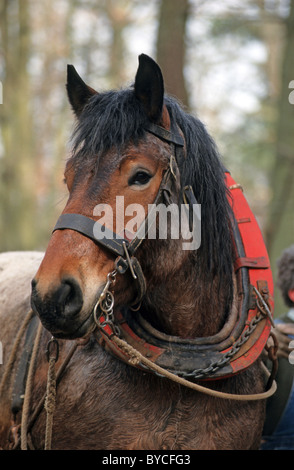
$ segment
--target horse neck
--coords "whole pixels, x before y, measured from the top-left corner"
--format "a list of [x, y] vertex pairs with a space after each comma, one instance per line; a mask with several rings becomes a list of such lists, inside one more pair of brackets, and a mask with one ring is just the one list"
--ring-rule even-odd
[[227, 316], [229, 308], [228, 303], [228, 291], [220, 290], [220, 282], [219, 275], [214, 275], [210, 272], [204, 272], [203, 266], [199, 265], [197, 253], [170, 250], [168, 257], [164, 255], [157, 260], [156, 273], [148, 280], [148, 290], [143, 304], [143, 308], [147, 320], [151, 321], [155, 326], [167, 334], [187, 338], [209, 336], [217, 333], [223, 325]]

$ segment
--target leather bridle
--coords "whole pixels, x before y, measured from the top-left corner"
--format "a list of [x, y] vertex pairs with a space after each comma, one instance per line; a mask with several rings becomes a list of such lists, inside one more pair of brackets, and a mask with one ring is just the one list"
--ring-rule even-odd
[[[60, 216], [52, 232], [57, 230], [70, 229], [79, 232], [105, 248], [116, 256], [115, 263], [115, 269], [120, 274], [124, 274], [129, 269], [137, 287], [137, 294], [132, 304], [138, 304], [142, 299], [146, 291], [146, 281], [140, 264], [137, 258], [134, 256], [142, 241], [146, 238], [151, 227], [154, 222], [154, 213], [158, 204], [162, 202], [168, 204], [171, 200], [172, 195], [177, 191], [176, 187], [179, 175], [179, 169], [180, 159], [184, 158], [184, 140], [176, 128], [170, 131], [160, 126], [150, 122], [144, 129], [170, 145], [170, 158], [169, 165], [164, 174], [155, 200], [144, 221], [139, 228], [135, 236], [131, 241], [117, 234], [90, 218], [77, 213], [65, 213]], [[186, 186], [183, 190], [183, 199], [192, 206], [197, 203], [191, 186]], [[98, 233], [104, 236], [94, 236]]]

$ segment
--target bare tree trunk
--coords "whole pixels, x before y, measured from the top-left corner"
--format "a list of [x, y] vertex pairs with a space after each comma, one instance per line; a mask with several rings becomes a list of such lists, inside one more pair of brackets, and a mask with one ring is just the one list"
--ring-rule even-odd
[[[287, 22], [284, 54], [282, 70], [280, 99], [278, 113], [277, 127], [276, 156], [271, 179], [272, 195], [271, 209], [266, 232], [266, 240], [272, 262], [272, 266], [275, 274], [276, 270], [275, 264], [283, 249], [294, 243], [294, 105], [289, 103], [289, 95], [291, 91], [289, 88], [290, 81], [294, 79], [294, 62], [293, 58], [294, 44], [294, 0], [291, 0], [291, 10]], [[279, 295], [277, 295], [276, 308], [277, 315], [283, 312], [284, 307]]]
[[115, 88], [121, 85], [121, 84], [125, 79], [125, 69], [124, 62], [125, 44], [123, 32], [126, 27], [130, 22], [129, 14], [130, 12], [130, 4], [129, 0], [122, 0], [116, 1], [112, 0], [108, 0], [105, 5], [105, 11], [110, 21], [112, 33], [112, 40], [109, 59], [110, 59], [109, 66], [109, 80], [110, 86]]
[[184, 105], [188, 106], [188, 96], [186, 88], [184, 75], [185, 57], [185, 38], [186, 24], [189, 12], [189, 4], [188, 0], [161, 0], [157, 41], [157, 60], [164, 74], [166, 92], [178, 98]]
[[1, 249], [5, 250], [13, 248], [25, 249], [34, 247], [34, 232], [32, 228], [34, 221], [34, 210], [35, 200], [34, 193], [33, 132], [30, 97], [29, 78], [27, 68], [30, 44], [29, 15], [29, 0], [1, 0], [1, 35], [4, 58], [5, 73], [3, 87], [4, 98], [1, 107], [1, 130], [3, 146], [3, 156], [1, 164], [1, 201], [0, 205], [1, 215]]

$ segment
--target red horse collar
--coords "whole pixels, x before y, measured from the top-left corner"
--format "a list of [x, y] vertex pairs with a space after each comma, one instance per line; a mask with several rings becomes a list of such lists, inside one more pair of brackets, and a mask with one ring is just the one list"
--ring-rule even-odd
[[[126, 310], [115, 313], [115, 325], [119, 327], [120, 335], [125, 341], [154, 363], [182, 377], [190, 379], [205, 380], [227, 377], [235, 374], [251, 366], [261, 354], [267, 342], [271, 329], [273, 305], [273, 282], [268, 255], [259, 226], [243, 194], [241, 187], [237, 185], [229, 173], [226, 173], [226, 183], [230, 193], [230, 203], [235, 217], [234, 238], [238, 256], [235, 262], [235, 271], [238, 293], [238, 309], [233, 309], [223, 329], [215, 335], [207, 338], [184, 339], [167, 335], [155, 329], [137, 313], [135, 317]], [[128, 364], [131, 358], [112, 339], [116, 332], [101, 314], [98, 320], [99, 329], [97, 331], [99, 341], [106, 349]]]

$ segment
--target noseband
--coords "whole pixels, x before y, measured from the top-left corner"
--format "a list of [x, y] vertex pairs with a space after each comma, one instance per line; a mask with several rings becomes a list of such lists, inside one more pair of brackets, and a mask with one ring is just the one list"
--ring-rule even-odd
[[[269, 260], [260, 230], [240, 187], [226, 171], [225, 180], [231, 196], [229, 200], [234, 214], [232, 229], [236, 255], [235, 266], [235, 275], [237, 286], [238, 305], [231, 312], [223, 328], [214, 336], [189, 339], [184, 339], [164, 334], [153, 327], [137, 312], [136, 316], [130, 314], [129, 308], [113, 313], [114, 298], [111, 290], [117, 273], [124, 274], [129, 269], [137, 287], [137, 296], [132, 304], [138, 304], [146, 292], [146, 282], [140, 263], [134, 255], [155, 219], [151, 209], [132, 240], [119, 236], [88, 217], [78, 214], [69, 213], [60, 216], [54, 230], [70, 229], [81, 233], [108, 250], [116, 256], [114, 272], [109, 273], [106, 283], [94, 310], [94, 319], [98, 329], [98, 340], [107, 350], [122, 360], [143, 369], [147, 367], [141, 362], [134, 364], [130, 353], [117, 345], [119, 337], [145, 358], [162, 369], [170, 371], [180, 378], [191, 380], [207, 380], [228, 377], [241, 371], [252, 365], [261, 354], [267, 343], [272, 323], [271, 315], [273, 290], [272, 278]], [[153, 207], [153, 211], [159, 202], [169, 203], [177, 190], [177, 183], [180, 174], [179, 167], [184, 154], [184, 141], [177, 129], [167, 130], [151, 122], [145, 129], [170, 145], [170, 160], [169, 165], [163, 176]], [[184, 201], [192, 211], [197, 203], [191, 186], [185, 186], [182, 195]], [[105, 236], [99, 238], [95, 237], [95, 224]]]

